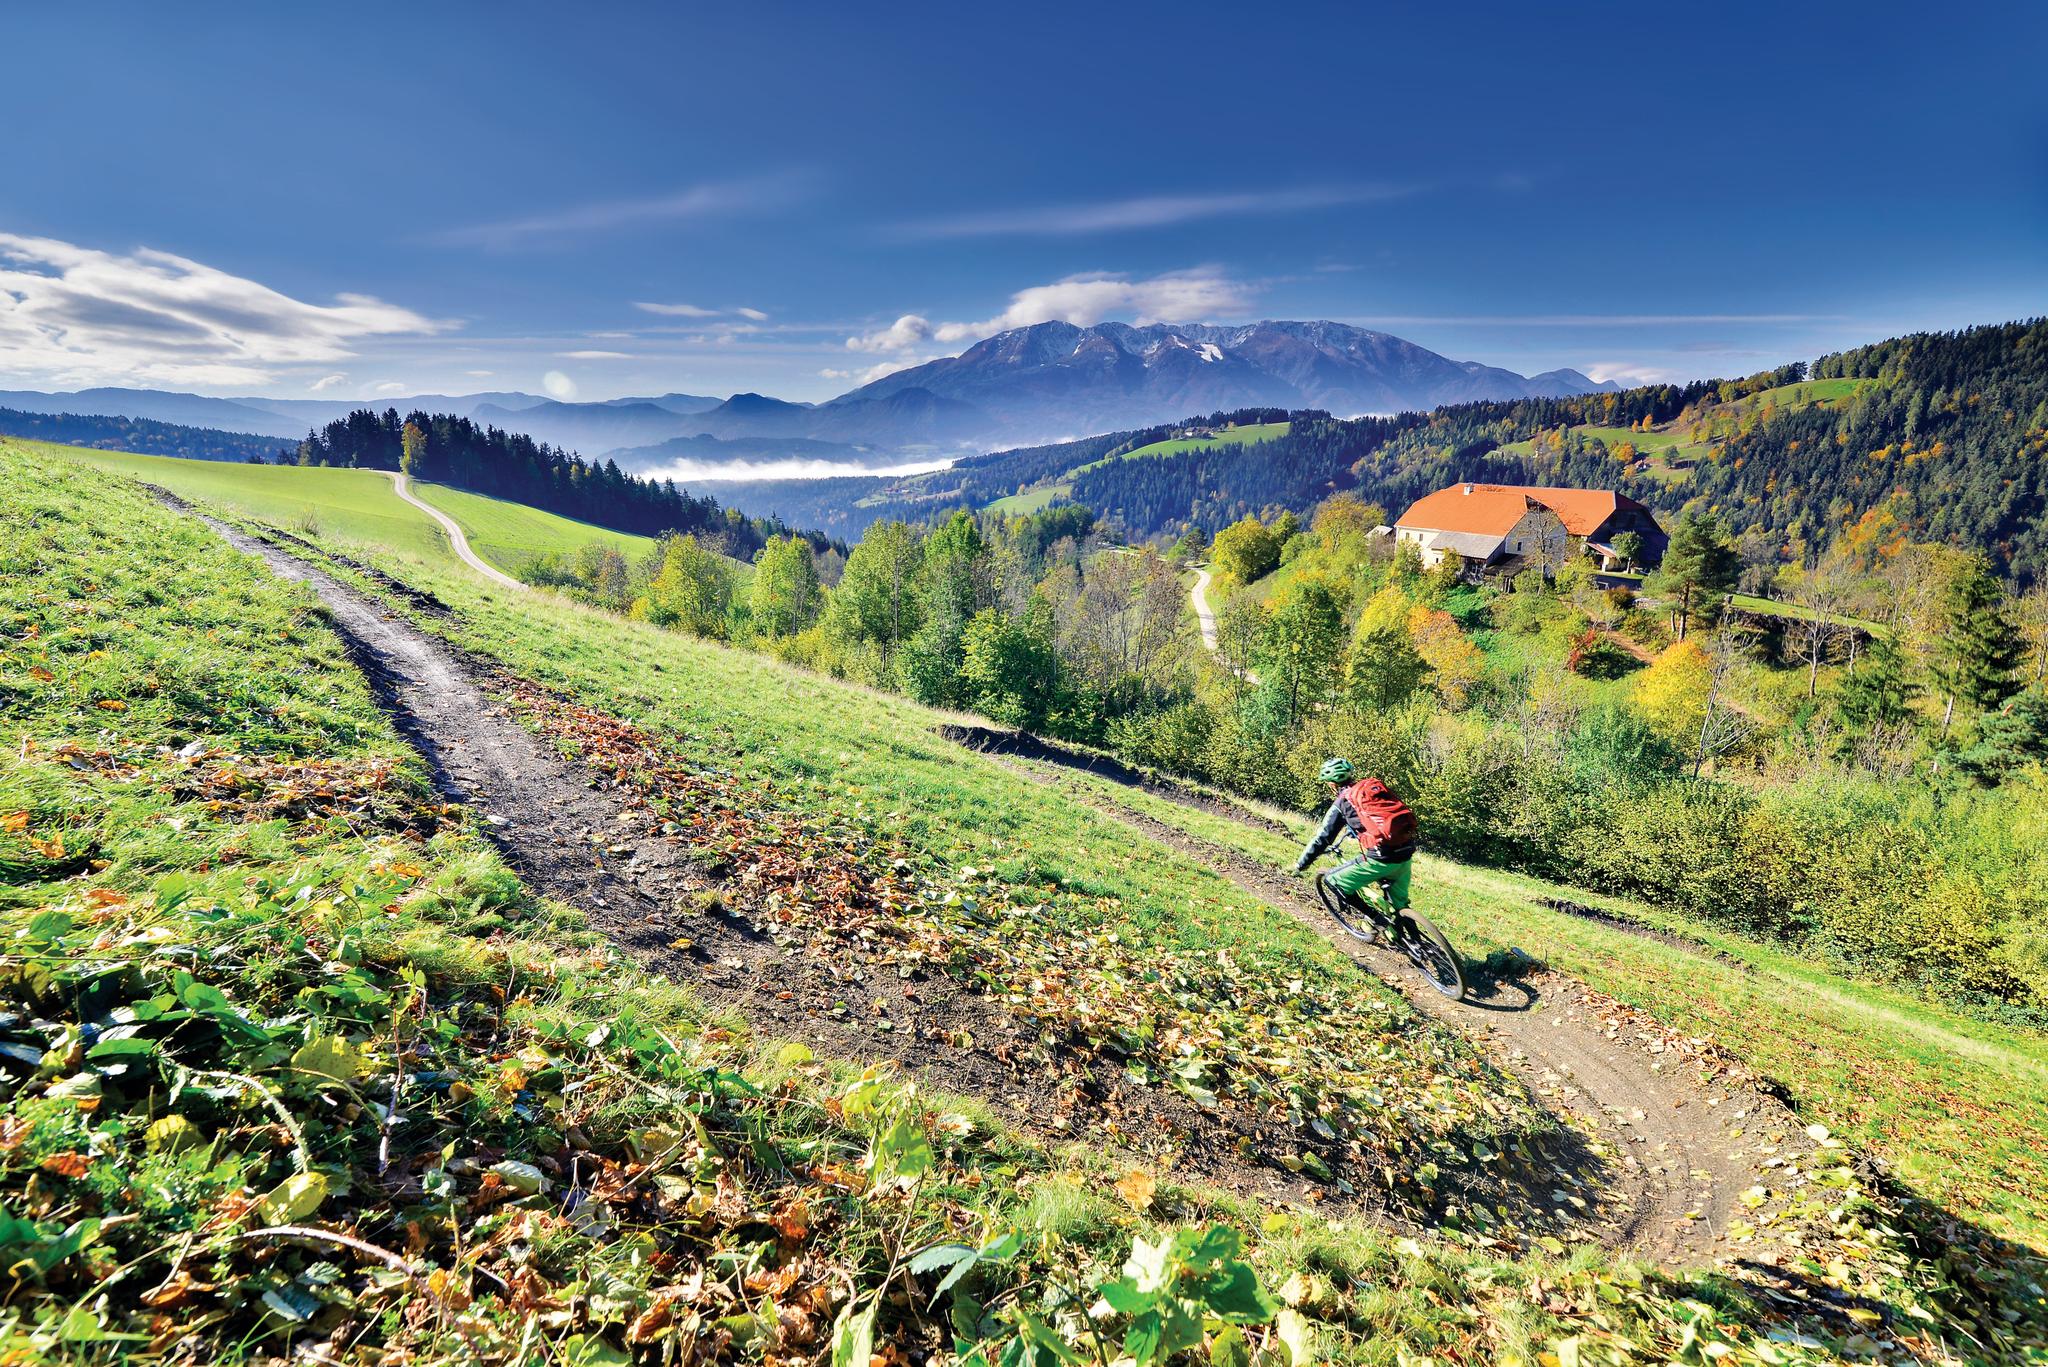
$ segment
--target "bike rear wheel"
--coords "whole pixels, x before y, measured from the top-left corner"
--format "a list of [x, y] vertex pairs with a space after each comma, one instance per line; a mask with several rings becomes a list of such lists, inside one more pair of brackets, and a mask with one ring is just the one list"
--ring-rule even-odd
[[1447, 998], [1457, 1001], [1464, 999], [1467, 987], [1460, 958], [1438, 928], [1425, 916], [1411, 909], [1399, 912], [1397, 928], [1403, 950], [1434, 988]]
[[1318, 896], [1327, 911], [1346, 933], [1358, 940], [1370, 943], [1376, 938], [1362, 908], [1350, 904], [1345, 894], [1329, 883], [1326, 876], [1319, 874], [1315, 881]]

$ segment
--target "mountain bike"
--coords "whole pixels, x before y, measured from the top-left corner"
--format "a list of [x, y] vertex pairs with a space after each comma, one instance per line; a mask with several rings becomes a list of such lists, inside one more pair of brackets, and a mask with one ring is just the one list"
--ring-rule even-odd
[[1453, 1001], [1463, 1000], [1467, 986], [1460, 957], [1434, 923], [1413, 908], [1392, 912], [1387, 881], [1377, 883], [1378, 898], [1365, 898], [1345, 893], [1329, 883], [1324, 873], [1317, 873], [1315, 884], [1318, 896], [1334, 920], [1352, 937], [1368, 943], [1380, 938], [1407, 956], [1435, 990]]

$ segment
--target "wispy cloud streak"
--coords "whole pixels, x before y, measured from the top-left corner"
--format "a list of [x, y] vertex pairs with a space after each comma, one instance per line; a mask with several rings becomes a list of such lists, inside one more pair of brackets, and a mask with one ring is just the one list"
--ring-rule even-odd
[[1399, 200], [1429, 188], [1419, 184], [1341, 184], [1233, 192], [1143, 196], [1114, 200], [1044, 206], [1024, 206], [926, 218], [897, 225], [895, 235], [915, 241], [1000, 236], [1068, 236], [1149, 229], [1214, 218], [1288, 214], [1342, 206]]
[[596, 202], [536, 215], [448, 229], [432, 235], [430, 240], [446, 246], [471, 246], [498, 249], [565, 242], [639, 226], [766, 212], [786, 207], [806, 199], [815, 187], [813, 177], [795, 171], [721, 182], [708, 182], [661, 194]]

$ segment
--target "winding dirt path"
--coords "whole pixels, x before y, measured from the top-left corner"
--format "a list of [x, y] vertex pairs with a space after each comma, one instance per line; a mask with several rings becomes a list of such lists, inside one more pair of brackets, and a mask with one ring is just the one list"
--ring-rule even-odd
[[[666, 829], [633, 784], [563, 753], [527, 725], [537, 714], [517, 702], [534, 688], [490, 663], [472, 658], [300, 558], [282, 532], [261, 539], [201, 513], [159, 488], [161, 502], [199, 518], [236, 549], [261, 560], [274, 574], [310, 586], [399, 731], [420, 751], [444, 797], [471, 808], [508, 864], [534, 891], [572, 906], [649, 971], [689, 985], [712, 1010], [736, 1010], [764, 1039], [800, 1039], [821, 1054], [858, 1062], [893, 1061], [939, 1089], [985, 1099], [1014, 1128], [1054, 1145], [1082, 1140], [1135, 1162], [1168, 1161], [1177, 1175], [1264, 1200], [1301, 1203], [1328, 1195], [1317, 1183], [1255, 1156], [1285, 1151], [1286, 1122], [1264, 1115], [1207, 1113], [1175, 1091], [1139, 1086], [1118, 1070], [1095, 1069], [1082, 1085], [1038, 1056], [1040, 1025], [941, 972], [904, 979], [893, 964], [869, 962], [832, 937], [782, 925], [762, 907], [753, 869], [708, 866], [673, 824]], [[446, 606], [366, 567], [347, 563], [427, 615], [449, 616]]]
[[1215, 617], [1207, 598], [1207, 590], [1212, 577], [1208, 568], [1197, 566], [1196, 579], [1191, 591], [1191, 599], [1203, 645], [1210, 653], [1218, 650], [1218, 635]]
[[[1741, 1078], [1715, 1074], [1689, 1053], [1687, 1042], [1640, 1013], [1560, 973], [1533, 967], [1496, 977], [1467, 964], [1474, 986], [1465, 1003], [1450, 1003], [1426, 985], [1404, 956], [1380, 945], [1366, 946], [1340, 930], [1315, 899], [1312, 884], [1077, 784], [1055, 771], [1056, 760], [1017, 757], [1007, 760], [1019, 773], [1064, 790], [1150, 839], [1205, 862], [1238, 887], [1290, 915], [1395, 987], [1417, 1011], [1467, 1036], [1491, 1062], [1522, 1081], [1549, 1109], [1587, 1136], [1595, 1154], [1606, 1161], [1609, 1208], [1598, 1213], [1611, 1245], [1661, 1263], [1687, 1265], [1758, 1255], [1756, 1242], [1738, 1245], [1733, 1238], [1761, 1222], [1765, 1204], [1749, 1193], [1774, 1183], [1781, 1141], [1802, 1139], [1799, 1120], [1783, 1102]], [[1215, 815], [1220, 804], [1170, 787], [1145, 786], [1154, 796]], [[1091, 770], [1097, 782], [1139, 787], [1118, 776]], [[1259, 818], [1244, 812], [1235, 818], [1257, 828]]]
[[[844, 952], [762, 932], [753, 920], [706, 904], [700, 894], [722, 885], [625, 793], [527, 728], [504, 699], [517, 681], [477, 662], [281, 548], [206, 517], [215, 532], [284, 578], [310, 585], [403, 733], [423, 753], [444, 795], [477, 811], [509, 864], [538, 892], [580, 908], [592, 923], [652, 970], [692, 983], [710, 1003], [742, 1010], [769, 1031], [802, 1036], [826, 1054], [897, 1060], [944, 1088], [988, 1097], [1019, 1128], [1057, 1140], [1078, 1137], [1049, 1126], [1049, 1083], [1008, 1056], [1018, 1026], [1000, 1007], [945, 980], [903, 984], [894, 1033], [877, 1033], [873, 1022], [834, 1017], [833, 997], [881, 990]], [[1724, 1241], [1742, 1218], [1761, 1219], [1739, 1199], [1798, 1123], [1781, 1103], [1737, 1081], [1705, 1081], [1696, 1060], [1619, 1004], [1558, 973], [1535, 971], [1479, 981], [1472, 1005], [1448, 1004], [1427, 988], [1402, 958], [1343, 936], [1314, 902], [1310, 885], [1081, 785], [1040, 753], [1001, 756], [1034, 781], [1056, 785], [1156, 842], [1202, 860], [1249, 893], [1299, 919], [1399, 989], [1419, 1011], [1459, 1031], [1583, 1135], [1600, 1166], [1601, 1191], [1576, 1214], [1578, 1179], [1559, 1172], [1554, 1214], [1611, 1245], [1666, 1263], [1698, 1263], [1734, 1254]], [[1247, 1168], [1221, 1128], [1195, 1115], [1156, 1115], [1188, 1138], [1181, 1163], [1188, 1174], [1269, 1199], [1300, 1199], [1300, 1184], [1269, 1168]], [[1140, 1115], [1156, 1098], [1116, 1093], [1101, 1104]], [[1154, 786], [1156, 795], [1214, 813], [1215, 800]], [[947, 1042], [967, 1028], [984, 1043], [954, 1047]], [[1097, 772], [1097, 780], [1138, 787], [1137, 778]], [[423, 612], [446, 612], [434, 600], [414, 595]]]
[[399, 498], [426, 513], [442, 527], [459, 559], [484, 577], [505, 587], [524, 591], [530, 587], [489, 565], [472, 551], [464, 531], [453, 518], [416, 497], [411, 491], [409, 477], [401, 472], [386, 471]]

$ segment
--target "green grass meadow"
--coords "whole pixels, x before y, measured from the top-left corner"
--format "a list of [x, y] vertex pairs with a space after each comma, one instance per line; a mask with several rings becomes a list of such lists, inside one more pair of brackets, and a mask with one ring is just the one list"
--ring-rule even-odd
[[1081, 466], [1069, 472], [1067, 478], [1114, 462], [1176, 455], [1192, 451], [1254, 445], [1284, 436], [1291, 424], [1283, 421], [1278, 423], [1249, 424], [1229, 429], [1209, 437], [1168, 439]]
[[[376, 471], [213, 462], [73, 448], [43, 447], [47, 451], [165, 487], [185, 498], [203, 501], [267, 525], [322, 534], [362, 547], [380, 546], [431, 559], [454, 561], [445, 536], [432, 519], [397, 497], [386, 474]], [[522, 505], [438, 485], [414, 482], [412, 490], [421, 500], [456, 518], [479, 557], [510, 574], [539, 554], [572, 552], [592, 541], [611, 546], [636, 559], [652, 548], [653, 539], [609, 530]]]

